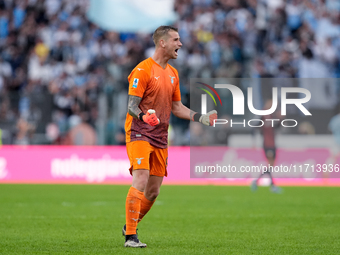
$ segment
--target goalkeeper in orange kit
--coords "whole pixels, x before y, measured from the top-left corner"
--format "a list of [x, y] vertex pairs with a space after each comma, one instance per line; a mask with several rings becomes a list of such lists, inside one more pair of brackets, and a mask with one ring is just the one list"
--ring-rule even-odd
[[171, 59], [176, 59], [178, 55], [178, 51], [182, 45], [177, 29], [169, 26], [162, 26], [157, 28], [153, 35], [153, 39], [156, 46], [154, 55], [138, 64], [132, 71], [128, 78], [129, 86], [128, 111], [125, 124], [127, 153], [131, 164], [130, 171], [133, 177], [131, 186], [128, 192], [126, 200], [126, 224], [122, 230], [125, 237], [125, 247], [146, 247], [146, 244], [139, 241], [136, 231], [137, 225], [143, 218], [150, 209], [158, 196], [163, 179], [167, 174], [168, 150], [168, 128], [171, 111], [177, 117], [184, 119], [201, 122], [206, 125], [212, 125], [214, 119], [217, 119], [217, 111], [212, 111], [206, 114], [202, 115], [191, 110], [182, 104], [181, 100], [179, 79], [177, 70], [167, 63]]

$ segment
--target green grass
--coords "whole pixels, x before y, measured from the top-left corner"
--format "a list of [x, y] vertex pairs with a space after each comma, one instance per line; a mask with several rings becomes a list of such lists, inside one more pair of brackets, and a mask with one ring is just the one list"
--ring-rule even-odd
[[152, 209], [139, 226], [139, 238], [149, 246], [145, 249], [123, 248], [124, 240], [120, 233], [125, 220], [125, 197], [129, 186], [93, 185], [0, 185], [0, 254], [339, 254], [340, 248], [340, 188], [324, 187], [284, 187], [284, 194], [271, 194], [267, 188], [261, 188], [255, 193], [251, 193], [249, 187], [207, 186], [163, 186], [159, 198]]

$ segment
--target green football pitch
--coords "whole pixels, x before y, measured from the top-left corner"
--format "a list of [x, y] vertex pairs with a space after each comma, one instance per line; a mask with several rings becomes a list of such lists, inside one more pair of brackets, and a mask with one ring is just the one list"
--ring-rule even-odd
[[340, 254], [340, 188], [332, 187], [284, 187], [284, 194], [271, 194], [268, 188], [261, 187], [255, 194], [247, 187], [215, 186], [163, 186], [160, 195], [152, 209], [138, 227], [140, 240], [148, 244], [146, 249], [123, 248], [124, 240], [120, 232], [125, 220], [125, 197], [129, 187], [112, 185], [18, 185], [2, 184], [0, 188], [0, 254]]

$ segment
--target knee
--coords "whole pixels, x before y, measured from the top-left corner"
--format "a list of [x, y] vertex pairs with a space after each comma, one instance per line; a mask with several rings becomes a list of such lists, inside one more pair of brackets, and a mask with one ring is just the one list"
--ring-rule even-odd
[[145, 190], [145, 188], [147, 183], [147, 179], [146, 181], [143, 179], [139, 179], [135, 181], [134, 181], [132, 185], [133, 187], [142, 192], [146, 191]]
[[144, 192], [145, 188], [147, 184], [149, 175], [147, 171], [145, 170], [135, 170], [133, 173], [133, 177], [132, 186], [140, 191]]
[[149, 190], [148, 189], [145, 193], [145, 197], [149, 200], [152, 201], [156, 199], [158, 196], [160, 192], [160, 189], [158, 188], [154, 188]]

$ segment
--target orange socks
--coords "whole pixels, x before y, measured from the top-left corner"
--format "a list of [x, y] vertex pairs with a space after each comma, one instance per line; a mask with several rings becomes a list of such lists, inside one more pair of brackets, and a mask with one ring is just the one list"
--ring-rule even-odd
[[151, 201], [147, 199], [144, 195], [145, 194], [143, 194], [141, 202], [140, 212], [138, 222], [140, 222], [148, 211], [150, 210], [155, 201], [156, 200]]
[[137, 225], [151, 208], [155, 201], [151, 201], [147, 199], [144, 195], [144, 193], [140, 191], [133, 187], [130, 187], [130, 188], [127, 195], [126, 202], [126, 235], [131, 235], [136, 234], [136, 231]]
[[131, 235], [136, 234], [136, 230], [139, 219], [139, 216], [141, 208], [142, 198], [144, 197], [143, 192], [140, 191], [133, 187], [130, 187], [126, 200], [126, 235]]

